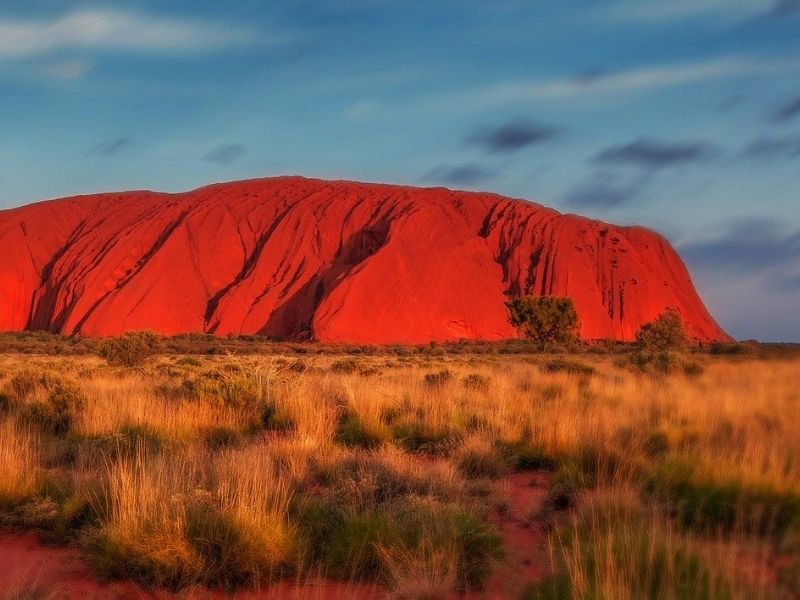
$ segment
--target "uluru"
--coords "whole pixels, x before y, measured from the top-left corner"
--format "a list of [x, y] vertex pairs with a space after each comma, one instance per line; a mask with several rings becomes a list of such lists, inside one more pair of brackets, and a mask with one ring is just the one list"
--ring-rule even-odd
[[642, 227], [620, 227], [494, 194], [288, 177], [279, 177], [211, 185], [187, 193], [171, 194], [140, 191], [71, 197], [0, 211], [0, 331], [44, 330], [69, 335], [107, 336], [133, 330], [150, 330], [166, 335], [203, 332], [220, 336], [258, 334], [275, 339], [378, 344], [462, 340], [498, 340], [515, 337], [505, 304], [509, 298], [525, 294], [572, 297], [580, 318], [582, 339], [632, 340], [641, 326], [670, 308], [681, 313], [690, 336], [703, 343], [729, 339], [704, 306], [680, 257], [663, 237]]

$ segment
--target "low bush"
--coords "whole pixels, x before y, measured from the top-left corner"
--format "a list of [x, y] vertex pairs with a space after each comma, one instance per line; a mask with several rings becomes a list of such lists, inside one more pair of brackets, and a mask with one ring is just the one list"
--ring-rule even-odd
[[487, 391], [492, 380], [487, 376], [476, 373], [472, 373], [462, 378], [461, 382], [463, 387], [467, 389], [482, 391]]
[[[438, 565], [442, 551], [451, 554], [455, 567], [454, 579], [457, 587], [463, 590], [480, 584], [489, 576], [492, 562], [501, 553], [501, 539], [495, 531], [458, 507], [427, 500], [411, 500], [404, 503], [391, 504], [366, 512], [351, 514], [316, 503], [306, 508], [305, 530], [310, 540], [320, 540], [319, 546], [324, 548], [321, 558], [327, 572], [335, 577], [350, 580], [383, 578], [385, 583], [397, 585], [397, 581], [391, 581], [391, 573], [397, 574], [398, 570], [395, 560], [398, 556], [412, 556], [421, 561], [432, 560]], [[417, 564], [413, 571], [432, 571]]]
[[698, 362], [689, 358], [686, 354], [679, 352], [666, 350], [653, 352], [644, 350], [640, 350], [631, 354], [629, 360], [632, 365], [637, 369], [643, 372], [651, 372], [666, 375], [680, 373], [691, 376], [701, 375], [704, 371], [703, 366]]
[[586, 506], [575, 520], [558, 521], [551, 538], [565, 559], [551, 578], [528, 588], [523, 597], [527, 599], [567, 600], [573, 598], [674, 598], [704, 600], [734, 600], [734, 589], [726, 575], [714, 570], [703, 553], [687, 542], [669, 533], [669, 523], [656, 523], [636, 507], [609, 499]]
[[14, 373], [9, 382], [9, 386], [12, 397], [18, 401], [23, 401], [29, 399], [38, 391], [47, 391], [52, 389], [61, 380], [48, 371], [41, 369], [26, 368]]
[[392, 429], [392, 438], [405, 449], [411, 452], [437, 454], [449, 452], [462, 437], [460, 433], [448, 428], [435, 427], [431, 424], [418, 421], [404, 422], [395, 424]]
[[519, 471], [532, 470], [540, 470], [551, 471], [556, 469], [557, 465], [557, 460], [538, 447], [526, 441], [506, 442], [498, 440], [495, 444], [507, 463], [515, 470]]
[[424, 375], [424, 383], [428, 386], [434, 387], [443, 385], [449, 381], [453, 375], [451, 371], [445, 369], [438, 372], [432, 373], [428, 373]]
[[264, 381], [260, 378], [245, 372], [233, 372], [235, 373], [216, 374], [212, 377], [203, 377], [193, 385], [196, 393], [202, 399], [221, 406], [236, 408], [253, 407], [264, 401], [267, 395], [267, 389]]
[[500, 454], [490, 441], [475, 437], [467, 440], [455, 451], [453, 458], [459, 472], [468, 479], [479, 479], [483, 478], [496, 479], [503, 475], [506, 470], [506, 464]]
[[128, 332], [119, 337], [104, 340], [99, 347], [99, 353], [101, 357], [107, 360], [109, 364], [131, 368], [143, 365], [147, 360], [158, 353], [162, 346], [161, 339], [156, 334], [149, 332]]
[[565, 373], [573, 375], [586, 376], [592, 376], [595, 372], [594, 367], [577, 361], [560, 358], [546, 362], [543, 366], [543, 371], [550, 373]]
[[66, 383], [58, 383], [44, 401], [35, 401], [28, 404], [22, 409], [20, 415], [22, 422], [37, 428], [44, 433], [56, 435], [64, 435], [71, 431], [77, 414], [85, 404], [85, 398], [83, 394], [76, 386]]
[[287, 432], [296, 429], [296, 424], [293, 418], [283, 410], [278, 408], [274, 403], [266, 402], [262, 404], [259, 412], [260, 416], [260, 421], [262, 428], [266, 430]]
[[351, 374], [356, 372], [359, 368], [359, 364], [356, 360], [352, 359], [343, 359], [335, 361], [331, 364], [331, 370], [335, 372], [347, 374]]
[[645, 490], [653, 498], [666, 504], [682, 525], [694, 530], [713, 533], [720, 531], [728, 533], [738, 530], [756, 534], [781, 537], [790, 529], [800, 524], [800, 495], [772, 490], [766, 486], [749, 486], [737, 481], [718, 483], [697, 475], [695, 466], [679, 460], [671, 460], [663, 463], [650, 475], [646, 483]]
[[376, 448], [389, 439], [390, 435], [388, 430], [384, 427], [368, 426], [360, 419], [355, 415], [344, 415], [340, 420], [334, 438], [337, 443], [350, 447], [366, 449], [370, 450]]

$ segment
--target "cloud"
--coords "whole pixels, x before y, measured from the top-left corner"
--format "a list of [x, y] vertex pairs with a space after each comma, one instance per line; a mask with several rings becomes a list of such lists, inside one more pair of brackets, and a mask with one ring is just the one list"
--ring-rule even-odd
[[794, 118], [795, 117], [800, 116], [800, 95], [798, 97], [788, 102], [782, 106], [773, 114], [772, 119], [775, 122], [784, 122]]
[[208, 161], [226, 165], [234, 162], [243, 156], [247, 150], [246, 147], [240, 144], [223, 144], [212, 149], [204, 158]]
[[516, 151], [528, 146], [548, 141], [557, 136], [561, 131], [558, 127], [522, 120], [515, 120], [495, 128], [487, 128], [477, 132], [468, 138], [468, 142], [482, 147], [487, 151], [493, 153], [507, 153]]
[[546, 81], [524, 81], [508, 82], [492, 85], [476, 95], [479, 103], [488, 104], [568, 98], [577, 96], [591, 98], [595, 94], [612, 94], [642, 92], [693, 83], [746, 75], [762, 75], [767, 72], [775, 72], [800, 67], [800, 60], [795, 58], [783, 59], [755, 59], [739, 57], [725, 57], [710, 60], [660, 65], [651, 65], [616, 71], [596, 69], [574, 76]]
[[256, 42], [281, 43], [287, 40], [279, 35], [260, 41], [253, 31], [200, 20], [160, 16], [146, 13], [130, 12], [111, 9], [77, 11], [49, 20], [20, 20], [0, 17], [0, 59], [16, 59], [40, 55], [54, 51], [81, 49], [131, 50], [144, 52], [167, 51], [191, 52], [211, 50]]
[[594, 67], [570, 76], [551, 79], [526, 79], [499, 81], [476, 87], [424, 94], [410, 100], [363, 98], [349, 107], [344, 114], [345, 119], [354, 120], [381, 117], [401, 118], [401, 117], [484, 110], [491, 108], [535, 103], [572, 101], [588, 105], [596, 105], [599, 97], [611, 97], [619, 95], [651, 92], [695, 83], [706, 84], [718, 80], [741, 77], [762, 77], [800, 70], [800, 57], [753, 58], [730, 56], [713, 59], [681, 63], [651, 65], [615, 70]]
[[441, 166], [434, 169], [427, 173], [422, 179], [423, 181], [434, 182], [438, 182], [450, 185], [460, 185], [471, 186], [495, 177], [498, 174], [493, 170], [475, 163], [464, 164], [451, 166]]
[[605, 18], [617, 21], [633, 21], [652, 22], [671, 21], [707, 15], [717, 15], [726, 20], [735, 20], [744, 16], [761, 14], [770, 8], [769, 0], [671, 0], [667, 2], [660, 0], [638, 0], [633, 2], [627, 1], [618, 1], [603, 9]]
[[729, 25], [749, 19], [761, 17], [788, 17], [800, 12], [800, 0], [672, 0], [668, 2], [661, 0], [639, 0], [633, 1], [619, 0], [590, 14], [619, 23], [631, 22], [658, 23], [691, 19], [704, 18], [705, 23]]
[[775, 17], [786, 17], [794, 15], [800, 11], [800, 0], [776, 0], [768, 14]]
[[780, 222], [767, 219], [745, 219], [734, 222], [725, 229], [722, 234], [708, 240], [701, 240], [685, 244], [680, 248], [683, 256], [691, 263], [700, 267], [737, 273], [759, 272], [764, 269], [785, 266], [793, 267], [800, 258], [800, 231], [787, 232]]
[[87, 153], [87, 156], [99, 156], [108, 157], [113, 156], [119, 153], [130, 145], [132, 141], [130, 137], [118, 137], [102, 142], [96, 146]]
[[652, 170], [685, 164], [703, 162], [711, 159], [719, 153], [716, 147], [706, 141], [688, 141], [667, 143], [647, 138], [640, 138], [632, 142], [607, 148], [596, 155], [593, 161], [600, 163], [630, 164]]
[[563, 201], [566, 206], [577, 208], [602, 208], [607, 209], [619, 207], [629, 203], [640, 195], [647, 182], [647, 177], [642, 177], [632, 180], [625, 180], [618, 175], [606, 172], [602, 172], [576, 186], [566, 194]]
[[762, 136], [754, 139], [742, 150], [741, 155], [750, 158], [768, 159], [771, 158], [791, 158], [800, 157], [800, 135], [790, 135], [780, 137]]
[[84, 76], [92, 70], [95, 66], [93, 62], [85, 59], [69, 59], [65, 60], [60, 60], [51, 62], [44, 65], [40, 70], [46, 75], [58, 79], [69, 80], [78, 79]]

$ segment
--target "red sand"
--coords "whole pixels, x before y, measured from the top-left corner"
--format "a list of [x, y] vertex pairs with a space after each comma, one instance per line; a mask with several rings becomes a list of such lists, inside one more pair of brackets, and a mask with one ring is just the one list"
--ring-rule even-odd
[[[23, 592], [38, 591], [40, 596], [56, 600], [94, 599], [101, 600], [173, 600], [191, 598], [207, 600], [221, 600], [226, 597], [222, 593], [201, 588], [189, 589], [173, 594], [163, 590], [143, 588], [132, 582], [101, 582], [96, 579], [78, 551], [72, 548], [43, 546], [33, 534], [15, 535], [0, 535], [0, 597], [15, 597]], [[502, 533], [504, 542], [504, 559], [496, 565], [484, 589], [453, 596], [454, 600], [498, 600], [521, 597], [527, 585], [547, 578], [549, 561], [545, 544], [545, 535], [537, 524], [528, 523], [529, 514], [539, 506], [548, 486], [547, 474], [538, 472], [515, 473], [506, 478], [508, 509], [502, 516], [494, 513], [492, 520]], [[242, 591], [228, 597], [238, 600], [254, 600], [263, 598], [337, 600], [377, 600], [387, 597], [387, 591], [379, 585], [365, 583], [357, 584], [340, 583], [322, 580], [297, 583], [279, 583], [261, 591]]]
[[507, 493], [507, 511], [502, 516], [495, 514], [492, 520], [499, 529], [503, 537], [504, 547], [504, 556], [502, 561], [496, 565], [483, 590], [469, 592], [463, 600], [502, 600], [508, 598], [523, 598], [528, 586], [546, 580], [550, 573], [550, 558], [547, 553], [546, 536], [541, 523], [530, 521], [539, 509], [550, 485], [548, 473], [539, 472], [522, 472], [509, 475], [505, 480], [508, 486]]
[[280, 599], [293, 600], [378, 600], [386, 597], [386, 591], [379, 586], [371, 584], [351, 584], [326, 581], [308, 581], [299, 585], [292, 583], [279, 583], [260, 591], [244, 591], [229, 595], [201, 588], [186, 589], [176, 594], [156, 589], [145, 589], [131, 582], [102, 582], [97, 580], [75, 549], [43, 546], [33, 534], [0, 536], [0, 597], [7, 598], [46, 598], [50, 600], [179, 600], [183, 599], [220, 600], [227, 598], [234, 600]]
[[263, 179], [215, 185], [184, 194], [138, 192], [85, 196], [52, 201], [0, 212], [0, 330], [47, 330], [64, 334], [113, 335], [129, 330], [151, 330], [161, 333], [263, 334], [278, 339], [313, 339], [325, 342], [384, 343], [416, 343], [464, 339], [495, 340], [514, 337], [504, 304], [508, 295], [526, 294], [570, 296], [580, 314], [582, 338], [632, 340], [640, 326], [672, 307], [682, 314], [693, 337], [703, 342], [729, 339], [705, 309], [680, 258], [661, 236], [640, 227], [618, 227], [491, 194], [291, 178]]

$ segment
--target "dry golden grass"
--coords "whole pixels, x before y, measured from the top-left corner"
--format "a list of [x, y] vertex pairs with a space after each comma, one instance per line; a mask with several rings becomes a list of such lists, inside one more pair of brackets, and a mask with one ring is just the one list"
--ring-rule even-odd
[[0, 507], [13, 506], [31, 496], [34, 492], [37, 484], [38, 464], [37, 448], [38, 440], [35, 433], [17, 425], [11, 421], [0, 421]]
[[[529, 588], [529, 598], [779, 598], [794, 591], [800, 555], [800, 360], [789, 358], [766, 360], [697, 356], [702, 373], [658, 375], [638, 372], [614, 356], [572, 356], [550, 367], [547, 356], [471, 356], [407, 359], [377, 355], [330, 367], [342, 357], [318, 357], [302, 363], [279, 357], [158, 358], [142, 369], [112, 368], [93, 358], [0, 357], [0, 387], [12, 400], [0, 415], [0, 502], [19, 512], [19, 504], [45, 495], [69, 516], [88, 497], [92, 513], [57, 525], [77, 533], [100, 572], [181, 588], [198, 582], [226, 587], [261, 586], [280, 578], [305, 578], [311, 573], [347, 579], [378, 579], [402, 598], [436, 598], [482, 581], [495, 553], [483, 533], [472, 535], [474, 522], [488, 528], [490, 507], [502, 504], [504, 474], [519, 468], [552, 469], [552, 494], [529, 517], [533, 527], [547, 528], [554, 580]], [[68, 431], [43, 429], [28, 408], [49, 409], [55, 380], [67, 381], [85, 401], [66, 406]], [[14, 397], [14, 374], [32, 369], [49, 374], [30, 394]]]

